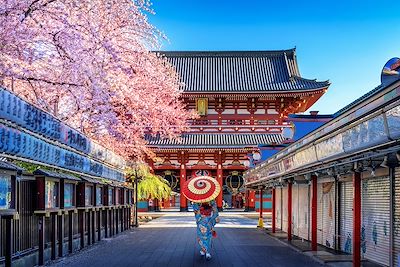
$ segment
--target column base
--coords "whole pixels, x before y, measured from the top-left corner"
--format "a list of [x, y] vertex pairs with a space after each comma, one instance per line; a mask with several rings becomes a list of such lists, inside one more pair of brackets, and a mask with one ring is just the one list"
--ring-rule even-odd
[[188, 210], [188, 208], [186, 207], [180, 207], [180, 212], [187, 212]]
[[221, 212], [223, 211], [223, 208], [222, 207], [218, 207], [218, 211]]

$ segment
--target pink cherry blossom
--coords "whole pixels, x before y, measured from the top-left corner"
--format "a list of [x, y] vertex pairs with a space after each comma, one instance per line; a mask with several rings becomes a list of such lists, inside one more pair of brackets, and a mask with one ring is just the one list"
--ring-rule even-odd
[[179, 80], [174, 68], [164, 59], [150, 50], [159, 49], [159, 43], [164, 36], [148, 22], [147, 15], [152, 13], [150, 2], [143, 0], [0, 0], [0, 82], [6, 87], [82, 131], [90, 137], [128, 159], [142, 156], [150, 152], [146, 149], [144, 135], [149, 133], [172, 138], [187, 130], [187, 120], [194, 116], [185, 106], [182, 101]]

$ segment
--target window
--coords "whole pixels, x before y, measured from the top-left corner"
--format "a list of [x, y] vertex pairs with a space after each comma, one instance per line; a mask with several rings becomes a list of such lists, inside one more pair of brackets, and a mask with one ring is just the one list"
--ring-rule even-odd
[[12, 194], [11, 181], [11, 177], [9, 176], [0, 176], [0, 209], [9, 209], [11, 208]]
[[93, 186], [87, 185], [85, 187], [85, 206], [92, 206], [93, 204]]
[[52, 181], [45, 181], [45, 208], [56, 208], [59, 206], [58, 203], [58, 182]]
[[116, 200], [115, 198], [116, 202], [115, 204], [118, 205], [120, 204], [120, 189], [119, 188], [115, 189], [116, 191]]
[[108, 205], [113, 205], [113, 199], [114, 189], [110, 188], [108, 190]]
[[65, 208], [69, 208], [75, 206], [74, 199], [75, 185], [71, 183], [65, 183], [64, 188], [64, 206]]
[[130, 194], [130, 190], [126, 190], [126, 204], [131, 204]]
[[102, 192], [103, 188], [101, 187], [97, 187], [96, 190], [96, 205], [99, 206], [103, 204], [103, 197], [102, 199], [103, 195]]

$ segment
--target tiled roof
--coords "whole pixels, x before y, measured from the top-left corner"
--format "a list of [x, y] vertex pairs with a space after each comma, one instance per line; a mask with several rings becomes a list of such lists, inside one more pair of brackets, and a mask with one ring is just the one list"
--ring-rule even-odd
[[46, 170], [41, 169], [37, 169], [34, 173], [36, 175], [41, 175], [50, 177], [55, 178], [64, 179], [80, 181], [82, 180], [74, 176], [68, 174], [62, 173]]
[[4, 169], [14, 171], [18, 171], [16, 172], [20, 173], [24, 171], [24, 169], [12, 163], [4, 161], [0, 161], [0, 169]]
[[283, 139], [282, 134], [214, 134], [202, 134], [197, 133], [195, 134], [183, 134], [180, 140], [176, 139], [160, 139], [162, 138], [147, 135], [146, 138], [150, 147], [175, 148], [241, 148], [261, 145], [272, 144], [272, 143], [277, 144], [282, 143]]
[[344, 113], [352, 108], [363, 101], [382, 91], [386, 88], [386, 86], [380, 85], [368, 92], [352, 102], [341, 109], [334, 114], [335, 118], [336, 117]]
[[319, 89], [329, 86], [329, 81], [323, 81], [309, 80], [301, 77], [297, 64], [295, 49], [290, 50], [268, 51], [225, 51], [205, 52], [189, 51], [185, 52], [181, 51], [164, 51], [159, 53], [167, 58], [167, 59], [176, 69], [181, 78], [184, 92], [188, 93], [205, 92], [254, 92], [308, 90]]

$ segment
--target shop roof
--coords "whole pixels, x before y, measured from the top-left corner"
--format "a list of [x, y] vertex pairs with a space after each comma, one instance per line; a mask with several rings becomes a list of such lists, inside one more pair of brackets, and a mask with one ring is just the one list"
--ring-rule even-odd
[[21, 173], [26, 170], [24, 170], [24, 169], [12, 163], [4, 161], [0, 161], [0, 169], [4, 169], [19, 172], [17, 173]]
[[81, 181], [82, 180], [74, 176], [68, 174], [51, 171], [47, 170], [39, 169], [35, 171], [34, 170], [34, 175], [41, 175], [50, 177], [54, 178], [65, 179], [79, 181]]

